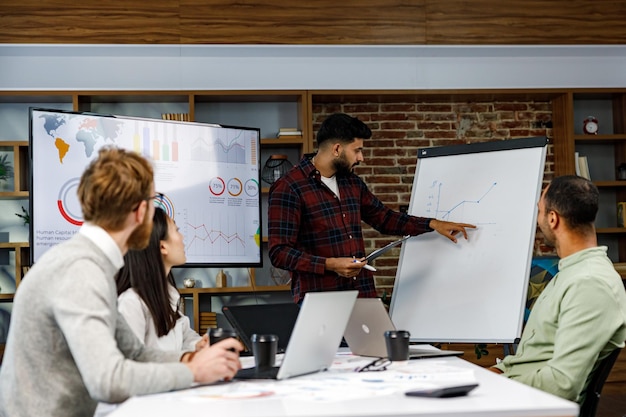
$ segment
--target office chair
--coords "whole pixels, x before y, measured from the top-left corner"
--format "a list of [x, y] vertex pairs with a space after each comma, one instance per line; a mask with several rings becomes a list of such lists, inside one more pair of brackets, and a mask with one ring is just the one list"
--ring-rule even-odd
[[584, 401], [581, 406], [580, 410], [579, 417], [594, 417], [596, 413], [602, 389], [607, 378], [622, 349], [623, 348], [617, 348], [601, 361], [599, 366], [593, 375], [586, 389], [586, 396]]

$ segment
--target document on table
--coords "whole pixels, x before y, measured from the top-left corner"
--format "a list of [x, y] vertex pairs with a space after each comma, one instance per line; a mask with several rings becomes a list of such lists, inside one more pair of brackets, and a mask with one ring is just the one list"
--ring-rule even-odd
[[452, 365], [444, 361], [437, 360], [396, 362], [389, 364], [387, 370], [380, 372], [356, 372], [357, 369], [370, 362], [372, 358], [341, 354], [337, 357], [328, 371], [315, 373], [299, 378], [292, 378], [280, 381], [270, 380], [258, 381], [254, 380], [201, 386], [196, 388], [161, 394], [157, 396], [174, 396], [180, 400], [197, 402], [230, 399], [244, 400], [268, 397], [315, 402], [337, 402], [385, 396], [404, 392], [411, 389], [432, 389], [467, 383], [476, 383], [476, 378], [472, 369]]

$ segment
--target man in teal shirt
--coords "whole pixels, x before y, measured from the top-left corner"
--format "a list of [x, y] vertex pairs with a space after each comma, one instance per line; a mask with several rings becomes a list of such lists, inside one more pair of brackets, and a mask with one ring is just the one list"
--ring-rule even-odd
[[516, 354], [508, 356], [490, 369], [510, 378], [561, 397], [582, 403], [590, 374], [596, 369], [600, 361], [616, 348], [623, 347], [626, 336], [626, 293], [621, 279], [607, 255], [607, 248], [598, 246], [594, 223], [598, 208], [599, 191], [589, 180], [574, 176], [562, 176], [554, 179], [544, 190], [538, 205], [538, 224], [547, 241], [554, 245], [560, 258], [558, 274], [550, 281], [537, 300], [523, 332]]

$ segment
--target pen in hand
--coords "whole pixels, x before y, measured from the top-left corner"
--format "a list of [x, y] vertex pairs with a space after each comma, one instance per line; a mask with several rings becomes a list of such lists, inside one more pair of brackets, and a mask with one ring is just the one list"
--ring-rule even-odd
[[[370, 271], [376, 272], [377, 270], [372, 266], [368, 264], [366, 264], [362, 267]], [[355, 263], [362, 263], [362, 262], [355, 259], [352, 261]]]

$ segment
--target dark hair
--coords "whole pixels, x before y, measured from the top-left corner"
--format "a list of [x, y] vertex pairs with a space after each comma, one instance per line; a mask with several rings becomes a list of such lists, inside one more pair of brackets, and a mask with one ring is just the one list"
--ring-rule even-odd
[[570, 228], [582, 230], [593, 226], [598, 210], [599, 192], [597, 188], [593, 183], [586, 179], [575, 175], [568, 175], [554, 178], [548, 186], [544, 196], [544, 200], [546, 213], [550, 211], [556, 211], [566, 222]]
[[150, 312], [159, 337], [166, 335], [174, 328], [177, 320], [181, 316], [178, 310], [172, 309], [169, 292], [169, 286], [176, 286], [172, 273], [166, 274], [160, 247], [160, 241], [168, 239], [168, 215], [160, 208], [156, 206], [153, 219], [153, 226], [148, 246], [142, 250], [129, 250], [124, 257], [125, 264], [116, 276], [117, 291], [118, 295], [130, 288], [134, 289], [147, 306]]
[[318, 148], [325, 142], [332, 139], [340, 141], [342, 143], [352, 143], [356, 138], [363, 139], [368, 139], [371, 137], [372, 133], [369, 127], [364, 123], [355, 117], [353, 117], [343, 113], [335, 113], [326, 118], [320, 127], [316, 138]]

